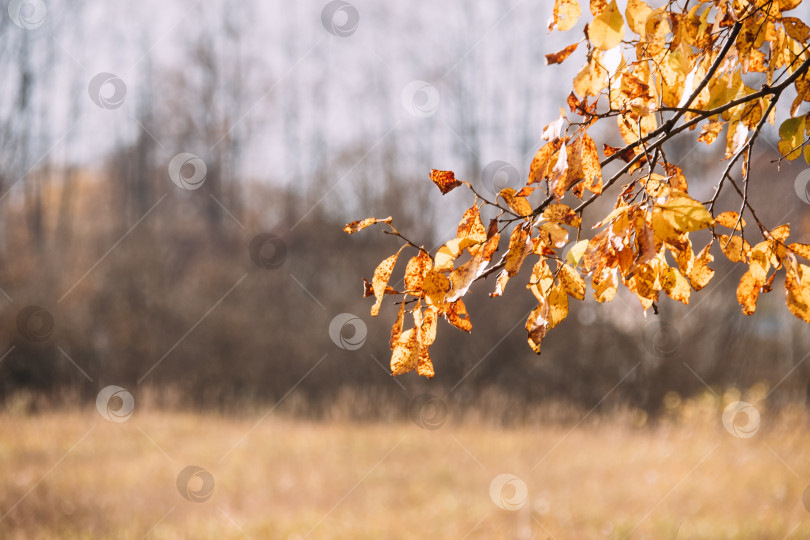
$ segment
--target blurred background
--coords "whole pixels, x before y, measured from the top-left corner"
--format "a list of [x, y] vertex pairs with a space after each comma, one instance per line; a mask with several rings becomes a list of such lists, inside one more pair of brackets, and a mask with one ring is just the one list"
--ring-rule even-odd
[[[543, 126], [557, 118], [586, 52], [580, 49], [562, 66], [545, 66], [544, 56], [580, 39], [584, 19], [570, 33], [547, 33], [551, 3], [518, 1], [460, 2], [223, 1], [121, 2], [2, 0], [0, 10], [0, 364], [1, 446], [10, 480], [0, 508], [0, 528], [8, 538], [181, 537], [299, 537], [348, 538], [418, 538], [403, 521], [398, 532], [367, 520], [371, 506], [357, 506], [337, 524], [324, 515], [344, 491], [322, 501], [285, 499], [290, 491], [318, 490], [333, 480], [332, 469], [317, 481], [295, 480], [295, 462], [264, 473], [280, 482], [280, 491], [231, 502], [245, 528], [200, 532], [184, 521], [161, 520], [162, 508], [143, 518], [94, 506], [106, 473], [93, 473], [90, 463], [108, 464], [117, 483], [148, 465], [99, 460], [109, 445], [156, 454], [168, 474], [166, 498], [176, 497], [173, 478], [196, 450], [222, 438], [222, 451], [255, 433], [298, 433], [284, 446], [290, 459], [321, 460], [314, 448], [334, 448], [337, 469], [358, 458], [358, 474], [344, 478], [346, 491], [411, 427], [423, 438], [458, 424], [469, 439], [418, 444], [463, 448], [462, 459], [503, 461], [510, 450], [537, 458], [558, 447], [545, 428], [560, 436], [609, 412], [620, 427], [582, 444], [595, 452], [614, 443], [617, 457], [653, 441], [637, 430], [659, 430], [705, 411], [711, 437], [730, 438], [719, 421], [725, 406], [743, 397], [757, 404], [758, 414], [791, 413], [788, 432], [807, 425], [803, 407], [810, 395], [810, 330], [787, 311], [779, 278], [751, 317], [743, 317], [734, 296], [741, 272], [716, 252], [715, 279], [686, 306], [662, 299], [659, 315], [643, 314], [638, 301], [624, 290], [608, 305], [597, 305], [590, 295], [545, 339], [539, 358], [526, 345], [524, 322], [535, 301], [529, 292], [514, 284], [502, 298], [489, 299], [493, 281], [477, 282], [470, 298], [471, 336], [442, 323], [432, 353], [437, 375], [429, 381], [412, 374], [394, 379], [389, 374], [388, 332], [397, 310], [388, 297], [378, 318], [371, 318], [361, 283], [400, 243], [372, 228], [350, 237], [341, 228], [354, 219], [392, 216], [401, 233], [432, 251], [454, 235], [456, 223], [473, 198], [461, 188], [443, 198], [427, 178], [431, 168], [452, 170], [486, 194], [524, 184]], [[529, 491], [529, 515], [491, 502], [487, 490], [492, 471], [477, 494], [499, 514], [486, 523], [457, 497], [441, 515], [460, 515], [444, 528], [426, 528], [438, 537], [562, 537], [631, 537], [649, 491], [633, 490], [638, 504], [622, 526], [612, 522], [616, 508], [583, 520], [576, 503], [544, 532], [538, 526], [556, 492]], [[768, 126], [754, 161], [751, 198], [766, 224], [792, 223], [791, 241], [810, 242], [810, 200], [797, 189], [804, 163], [776, 164], [775, 131]], [[707, 147], [688, 132], [674, 141], [667, 157], [684, 168], [693, 197], [707, 201], [723, 165], [721, 147]], [[782, 452], [762, 453], [787, 481], [767, 486], [769, 520], [780, 503], [801, 510], [801, 451], [803, 431]], [[44, 474], [96, 422], [101, 422], [85, 478], [50, 489]], [[768, 529], [690, 529], [694, 537], [782, 538], [794, 524], [787, 518]], [[256, 500], [275, 507], [284, 498], [298, 517], [262, 525]], [[589, 226], [608, 212], [618, 194], [609, 193], [583, 216]], [[123, 435], [132, 403], [145, 423]], [[465, 475], [462, 467], [445, 462], [432, 476]], [[118, 400], [98, 416], [100, 391], [120, 386], [104, 395]], [[429, 459], [417, 444], [403, 470]], [[763, 517], [742, 504], [732, 506], [742, 520]], [[417, 511], [422, 487], [410, 485], [416, 498], [398, 519]], [[739, 199], [721, 198], [720, 210], [738, 210]], [[648, 537], [672, 537], [669, 525], [661, 525]], [[213, 511], [208, 518], [230, 528], [229, 519]], [[604, 131], [603, 141], [618, 146], [618, 133]], [[186, 449], [170, 459], [169, 440]], [[397, 435], [376, 433], [384, 425], [393, 425]], [[396, 473], [380, 485], [394, 489]], [[674, 475], [661, 496], [683, 476]], [[649, 485], [649, 467], [638, 472]], [[679, 432], [688, 447], [692, 432]]]

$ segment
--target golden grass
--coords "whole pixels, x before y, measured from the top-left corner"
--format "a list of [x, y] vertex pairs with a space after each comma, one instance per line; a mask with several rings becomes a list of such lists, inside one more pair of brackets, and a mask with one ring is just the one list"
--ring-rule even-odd
[[[101, 418], [95, 411], [52, 412], [35, 415], [0, 413], [0, 516], [0, 539], [166, 539], [309, 538], [313, 539], [606, 538], [774, 539], [810, 537], [810, 517], [801, 499], [810, 479], [810, 431], [805, 411], [790, 409], [777, 418], [762, 409], [762, 427], [752, 439], [735, 439], [721, 427], [719, 406], [709, 399], [689, 405], [676, 403], [668, 420], [640, 427], [645, 418], [639, 414], [592, 415], [583, 424], [544, 425], [507, 429], [449, 419], [439, 430], [425, 430], [408, 421], [393, 423], [305, 422], [271, 415], [253, 427], [261, 415], [227, 418], [222, 416], [137, 410], [128, 421], [116, 425]], [[216, 480], [211, 499], [196, 504], [181, 497], [175, 484], [179, 471], [191, 463], [206, 468]], [[528, 487], [527, 503], [517, 511], [500, 510], [490, 497], [490, 482], [501, 473], [515, 473]], [[514, 494], [508, 486], [503, 493], [507, 500]]]

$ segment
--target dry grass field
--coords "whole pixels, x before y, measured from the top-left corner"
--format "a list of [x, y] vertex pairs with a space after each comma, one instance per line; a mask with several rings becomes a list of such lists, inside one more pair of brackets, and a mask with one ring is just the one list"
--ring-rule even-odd
[[[229, 417], [138, 409], [125, 423], [105, 421], [95, 409], [31, 414], [0, 413], [0, 539], [276, 539], [459, 539], [586, 538], [781, 539], [810, 537], [810, 516], [801, 499], [810, 479], [810, 425], [805, 411], [787, 409], [777, 416], [758, 404], [762, 425], [752, 438], [736, 438], [724, 429], [720, 419], [724, 403], [736, 397], [707, 395], [688, 402], [670, 399], [670, 415], [652, 424], [642, 414], [594, 412], [581, 422], [539, 422], [535, 425], [508, 429], [450, 416], [438, 430], [424, 429], [407, 420], [394, 423], [307, 422], [273, 414], [261, 419], [261, 413]], [[178, 473], [190, 464], [206, 469], [182, 485], [204, 501], [190, 502], [178, 491]], [[518, 477], [498, 490], [492, 480], [505, 472]]]

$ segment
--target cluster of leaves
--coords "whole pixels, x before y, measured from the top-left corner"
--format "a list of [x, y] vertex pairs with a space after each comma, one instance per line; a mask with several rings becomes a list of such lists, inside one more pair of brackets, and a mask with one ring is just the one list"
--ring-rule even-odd
[[[810, 28], [798, 18], [784, 15], [800, 5], [801, 0], [701, 0], [690, 7], [673, 1], [656, 10], [641, 0], [629, 0], [623, 14], [615, 1], [590, 0], [591, 16], [582, 40], [546, 57], [548, 64], [562, 63], [584, 42], [587, 47], [586, 63], [573, 80], [573, 89], [559, 118], [543, 128], [544, 145], [536, 152], [526, 184], [521, 190], [503, 189], [493, 202], [482, 197], [469, 182], [459, 181], [452, 172], [433, 170], [430, 178], [443, 194], [465, 184], [476, 197], [458, 225], [457, 235], [432, 254], [400, 235], [390, 220], [368, 219], [346, 225], [348, 234], [381, 222], [406, 244], [378, 266], [365, 293], [377, 298], [370, 314], [377, 315], [385, 294], [402, 295], [391, 337], [393, 375], [413, 371], [431, 378], [435, 372], [427, 349], [435, 339], [438, 316], [468, 333], [472, 326], [462, 299], [473, 282], [498, 272], [492, 296], [500, 296], [528, 258], [535, 260], [527, 286], [539, 303], [526, 320], [529, 346], [538, 353], [546, 333], [567, 317], [569, 297], [583, 301], [589, 277], [597, 302], [612, 301], [621, 283], [637, 297], [645, 311], [656, 304], [661, 293], [687, 305], [692, 291], [704, 288], [713, 277], [711, 249], [716, 240], [726, 258], [749, 266], [738, 285], [737, 298], [744, 314], [754, 313], [758, 296], [771, 290], [777, 271], [785, 269], [786, 305], [794, 315], [810, 323], [810, 267], [797, 259], [810, 259], [810, 245], [789, 243], [789, 223], [769, 230], [759, 219], [748, 201], [749, 163], [755, 141], [766, 122], [776, 123], [776, 104], [788, 88], [797, 94], [779, 130], [781, 159], [810, 158], [810, 121], [798, 111], [810, 98]], [[725, 158], [728, 162], [710, 201], [700, 202], [691, 197], [683, 170], [667, 159], [665, 144], [678, 134], [701, 127], [697, 139], [711, 146], [725, 129]], [[618, 180], [625, 180], [612, 211], [592, 228], [598, 232], [582, 240], [582, 212]], [[556, 0], [548, 29], [571, 30], [583, 12], [578, 0]], [[614, 119], [625, 146], [602, 145], [602, 155], [588, 131], [593, 125]], [[408, 246], [419, 250], [406, 265], [403, 292], [387, 286], [399, 254]], [[716, 214], [715, 205], [722, 190], [730, 186], [740, 197], [740, 207]], [[745, 211], [753, 217], [762, 241], [751, 247], [746, 239]], [[695, 254], [691, 234], [709, 229], [711, 240]], [[765, 80], [759, 89], [750, 88], [742, 77], [756, 72]], [[480, 216], [482, 207], [491, 206], [498, 212], [485, 228]], [[498, 262], [492, 262], [503, 234], [509, 242]], [[545, 195], [535, 205], [528, 198], [539, 188]], [[412, 314], [413, 327], [403, 331], [406, 310]], [[560, 201], [569, 194], [580, 201], [570, 206]], [[602, 172], [613, 162], [615, 171], [606, 179]], [[575, 243], [564, 251], [573, 235]]]

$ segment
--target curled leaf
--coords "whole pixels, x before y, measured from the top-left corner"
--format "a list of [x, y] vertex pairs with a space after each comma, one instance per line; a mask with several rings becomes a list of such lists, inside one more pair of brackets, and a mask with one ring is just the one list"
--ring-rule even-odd
[[445, 314], [448, 322], [454, 326], [468, 333], [471, 332], [472, 326], [466, 307], [460, 298], [453, 303]]
[[566, 59], [577, 49], [578, 43], [574, 43], [555, 53], [547, 54], [545, 56], [547, 65], [560, 64]]
[[430, 175], [430, 179], [440, 190], [443, 195], [448, 193], [461, 184], [461, 182], [456, 179], [453, 171], [445, 171], [432, 169]]
[[364, 229], [369, 226], [373, 225], [377, 223], [386, 223], [391, 224], [393, 217], [389, 217], [384, 219], [372, 218], [368, 218], [361, 220], [354, 221], [346, 225], [343, 230], [348, 234], [352, 234], [360, 231]]
[[785, 286], [786, 292], [786, 304], [791, 313], [806, 322], [810, 322], [810, 266], [802, 264], [798, 264], [794, 262], [787, 266]]
[[549, 307], [547, 302], [544, 301], [530, 313], [525, 326], [528, 333], [528, 342], [533, 351], [537, 354], [540, 354], [541, 343], [548, 330], [548, 317]]
[[383, 297], [386, 291], [386, 287], [392, 273], [398, 257], [404, 246], [393, 255], [381, 262], [375, 270], [372, 282], [372, 286], [376, 301], [371, 310], [371, 315], [377, 317]]
[[689, 275], [690, 282], [694, 290], [697, 291], [705, 287], [712, 278], [714, 274], [714, 270], [707, 265], [715, 259], [710, 252], [711, 243], [701, 250], [695, 259]]

